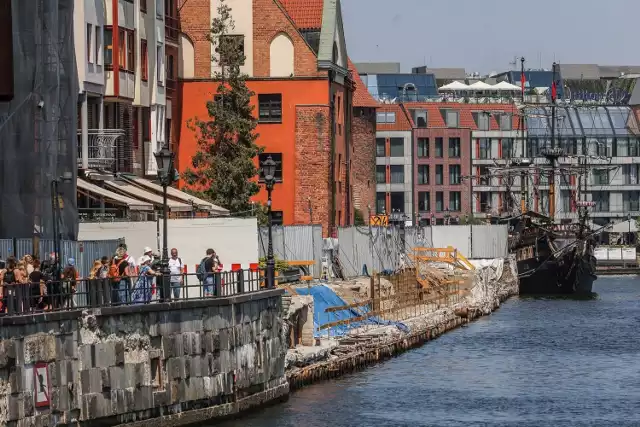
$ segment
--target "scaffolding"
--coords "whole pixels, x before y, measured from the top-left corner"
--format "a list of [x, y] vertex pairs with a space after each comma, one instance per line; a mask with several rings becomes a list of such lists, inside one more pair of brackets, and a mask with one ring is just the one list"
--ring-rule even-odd
[[61, 183], [59, 187], [60, 203], [60, 233], [63, 239], [76, 240], [78, 229], [76, 198], [77, 152], [76, 138], [77, 124], [77, 101], [78, 87], [73, 35], [73, 0], [11, 0], [14, 71], [14, 97], [12, 101], [0, 104], [0, 138], [2, 145], [0, 152], [0, 195], [2, 206], [0, 213], [0, 238], [53, 238], [51, 182], [62, 176], [72, 176], [71, 182]]

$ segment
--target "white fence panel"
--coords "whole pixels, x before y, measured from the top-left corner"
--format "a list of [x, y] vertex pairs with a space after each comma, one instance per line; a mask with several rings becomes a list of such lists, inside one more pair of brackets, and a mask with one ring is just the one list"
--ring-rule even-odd
[[415, 247], [433, 247], [432, 234], [431, 227], [413, 227], [405, 229], [405, 246], [407, 254], [411, 255]]
[[471, 226], [467, 225], [443, 225], [441, 226], [435, 226], [431, 227], [432, 231], [432, 237], [433, 247], [438, 248], [445, 248], [451, 246], [458, 250], [462, 255], [468, 258], [471, 258]]
[[508, 227], [505, 223], [504, 225], [475, 225], [471, 226], [471, 257], [475, 259], [485, 259], [502, 258], [508, 256]]

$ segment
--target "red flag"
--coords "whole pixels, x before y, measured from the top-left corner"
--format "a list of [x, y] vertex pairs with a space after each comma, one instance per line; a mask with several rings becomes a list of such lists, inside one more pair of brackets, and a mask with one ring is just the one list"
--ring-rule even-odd
[[524, 71], [522, 71], [521, 76], [521, 87], [522, 93], [524, 96], [525, 90], [526, 79]]
[[556, 81], [553, 81], [552, 84], [551, 92], [551, 96], [552, 102], [556, 102], [555, 101], [557, 98], [557, 90]]

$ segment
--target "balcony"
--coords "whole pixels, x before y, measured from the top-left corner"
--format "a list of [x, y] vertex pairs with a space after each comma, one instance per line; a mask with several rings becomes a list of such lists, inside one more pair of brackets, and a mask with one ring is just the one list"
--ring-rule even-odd
[[165, 37], [166, 41], [177, 45], [179, 41], [179, 32], [178, 19], [167, 15], [165, 15]]
[[172, 100], [175, 96], [175, 91], [177, 86], [177, 82], [176, 80], [169, 77], [167, 77], [166, 80], [166, 86], [165, 84], [166, 90], [166, 96]]
[[[88, 129], [88, 168], [112, 170], [115, 168], [118, 157], [118, 153], [116, 141], [119, 137], [123, 137], [126, 133], [120, 129]], [[80, 168], [83, 164], [82, 153], [82, 131], [79, 129], [77, 133], [78, 138], [78, 164]]]

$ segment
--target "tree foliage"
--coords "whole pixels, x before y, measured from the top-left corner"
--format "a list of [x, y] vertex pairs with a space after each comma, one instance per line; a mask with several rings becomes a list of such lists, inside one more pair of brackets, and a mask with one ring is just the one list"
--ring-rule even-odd
[[250, 198], [259, 192], [258, 182], [252, 179], [259, 173], [253, 161], [263, 150], [255, 143], [258, 136], [255, 132], [256, 120], [253, 115], [253, 106], [249, 103], [254, 93], [246, 86], [246, 76], [239, 70], [245, 60], [242, 37], [228, 35], [234, 28], [234, 22], [231, 15], [231, 9], [224, 0], [220, 0], [217, 9], [217, 16], [213, 19], [209, 37], [215, 53], [211, 59], [217, 67], [214, 77], [218, 84], [217, 91], [213, 98], [206, 103], [208, 118], [203, 121], [197, 118], [189, 120], [189, 126], [196, 133], [198, 149], [192, 159], [191, 165], [184, 174], [185, 180], [196, 194], [237, 214], [249, 214], [251, 210]]

